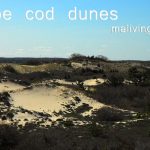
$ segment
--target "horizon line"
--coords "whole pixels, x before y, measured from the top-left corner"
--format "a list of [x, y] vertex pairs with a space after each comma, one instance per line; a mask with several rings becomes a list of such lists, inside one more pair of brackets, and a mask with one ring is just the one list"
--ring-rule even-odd
[[[19, 57], [15, 56], [17, 57], [0, 57], [0, 59], [71, 59], [68, 57], [23, 57], [17, 56]], [[149, 61], [150, 61], [150, 60], [136, 59], [111, 59], [107, 58], [109, 59], [105, 61], [140, 61], [142, 62], [147, 61], [145, 62]]]

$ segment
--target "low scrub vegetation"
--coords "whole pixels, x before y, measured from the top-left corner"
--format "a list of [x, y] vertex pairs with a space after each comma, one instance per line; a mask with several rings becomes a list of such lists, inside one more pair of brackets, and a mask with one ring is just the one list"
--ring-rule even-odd
[[98, 100], [103, 103], [115, 106], [126, 109], [138, 111], [150, 111], [150, 101], [149, 99], [150, 95], [150, 91], [149, 87], [145, 87], [132, 85], [120, 86], [116, 87], [104, 85], [99, 85], [101, 86], [96, 86], [94, 90], [90, 93], [90, 91], [86, 92], [88, 93], [86, 94]]
[[[0, 93], [0, 150], [104, 150], [146, 150], [150, 149], [150, 119], [150, 67], [150, 62], [130, 61], [110, 61], [107, 57], [101, 56], [86, 56], [78, 54], [73, 54], [70, 59], [42, 59], [30, 59], [20, 60], [16, 59], [9, 61], [5, 60], [9, 64], [0, 64], [0, 77], [1, 83], [9, 81], [17, 83], [26, 86], [30, 90], [32, 84], [37, 83], [46, 83], [47, 88], [50, 85], [45, 82], [54, 80], [54, 87], [61, 86], [79, 92], [81, 97], [72, 95], [71, 99], [74, 101], [68, 104], [63, 103], [67, 111], [60, 111], [58, 116], [61, 116], [65, 118], [60, 118], [55, 121], [50, 120], [53, 126], [48, 126], [50, 125], [40, 127], [39, 123], [35, 124], [29, 122], [25, 122], [25, 126], [15, 124], [3, 125], [4, 122], [15, 120], [15, 113], [13, 109], [11, 109], [12, 103], [9, 93], [5, 92]], [[82, 101], [82, 96], [87, 97], [107, 105], [99, 110], [99, 108], [95, 109], [88, 104], [83, 102]], [[86, 85], [84, 81], [90, 79], [100, 79], [101, 77], [104, 82], [100, 83]], [[35, 113], [42, 118], [47, 117], [47, 115], [42, 112]], [[56, 79], [62, 79], [67, 84], [58, 83]], [[91, 111], [92, 115], [83, 116], [83, 114]], [[20, 112], [24, 113], [28, 113], [23, 107]], [[79, 120], [81, 124], [76, 124]]]
[[98, 110], [99, 111], [94, 112], [95, 115], [94, 120], [99, 122], [106, 121], [106, 122], [111, 121], [109, 122], [121, 121], [125, 119], [125, 113], [121, 111], [115, 109], [113, 108], [105, 107]]
[[[130, 150], [139, 149], [141, 150], [148, 149], [150, 148], [149, 141], [149, 122], [132, 123], [128, 128], [123, 128], [119, 126], [113, 127], [109, 125], [103, 126], [97, 125], [94, 123], [86, 126], [78, 127], [70, 126], [69, 122], [69, 128], [54, 127], [48, 128], [38, 128], [35, 124], [28, 125], [18, 130], [15, 126], [0, 125], [0, 146], [1, 150], [34, 150], [32, 149], [41, 150], [94, 150], [98, 150], [105, 149], [109, 150], [116, 149], [122, 149], [123, 146], [125, 150]], [[68, 122], [67, 125], [68, 127]], [[142, 149], [141, 148], [142, 145]]]

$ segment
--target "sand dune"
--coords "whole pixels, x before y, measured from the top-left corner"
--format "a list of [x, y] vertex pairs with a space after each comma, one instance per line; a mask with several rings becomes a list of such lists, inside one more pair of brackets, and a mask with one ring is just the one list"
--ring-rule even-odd
[[84, 83], [85, 86], [93, 86], [101, 84], [105, 82], [105, 80], [100, 78], [96, 79], [93, 79], [85, 80]]
[[78, 97], [81, 99], [81, 103], [86, 103], [90, 105], [93, 109], [97, 109], [103, 106], [104, 105], [94, 100], [87, 97], [83, 94], [64, 87], [62, 85], [61, 87], [49, 88], [44, 86], [41, 86], [37, 87], [33, 87], [33, 89], [31, 90], [26, 90], [10, 94], [13, 100], [13, 103], [15, 107], [22, 107], [29, 110], [34, 111], [50, 113], [54, 112], [58, 112], [61, 110], [65, 110], [64, 106], [62, 105], [67, 104], [68, 104], [72, 102], [74, 96]]
[[8, 81], [6, 82], [1, 82], [0, 85], [0, 92], [6, 92], [19, 90], [24, 88], [25, 87], [18, 84]]
[[[26, 122], [36, 122], [36, 123], [40, 122], [40, 123], [45, 125], [49, 125], [53, 122], [50, 121], [57, 121], [57, 119], [65, 119], [69, 118], [74, 119], [74, 116], [67, 117], [66, 114], [73, 114], [80, 115], [84, 117], [87, 116], [91, 116], [93, 111], [100, 109], [104, 107], [112, 107], [107, 105], [106, 105], [95, 100], [85, 95], [82, 91], [74, 90], [72, 88], [68, 88], [67, 85], [71, 85], [73, 83], [71, 82], [67, 82], [64, 80], [56, 80], [54, 81], [50, 80], [40, 83], [33, 84], [30, 88], [22, 86], [18, 84], [10, 82], [4, 82], [0, 83], [0, 90], [1, 92], [6, 91], [10, 93], [11, 99], [11, 108], [8, 108], [13, 110], [14, 116], [12, 122], [12, 123], [16, 122], [18, 124], [25, 125]], [[105, 81], [102, 79], [92, 79], [84, 81], [84, 85], [87, 86], [95, 86], [95, 85], [103, 83]], [[75, 121], [77, 123], [83, 124], [84, 121], [76, 118]], [[4, 123], [8, 124], [8, 121], [3, 120], [0, 124]], [[60, 83], [59, 87], [56, 83]]]
[[[76, 109], [82, 109], [82, 107], [85, 107], [80, 114], [80, 115], [84, 116], [91, 115], [93, 111], [102, 107], [105, 106], [105, 105], [95, 100], [84, 95], [82, 92], [76, 91], [72, 89], [67, 87], [66, 85], [70, 85], [72, 84], [76, 85], [76, 83], [68, 82], [64, 80], [51, 80], [43, 82], [40, 83], [32, 84], [30, 88], [22, 86], [18, 84], [9, 81], [0, 83], [0, 91], [1, 93], [5, 91], [10, 93], [11, 99], [11, 106], [10, 111], [12, 108], [14, 116], [12, 121], [9, 121], [9, 123], [15, 123], [23, 125], [28, 122], [43, 122], [41, 123], [45, 125], [49, 125], [52, 123], [48, 120], [55, 121], [61, 118], [65, 119], [64, 114], [69, 113], [76, 112]], [[0, 124], [8, 124], [8, 121], [3, 120]], [[79, 120], [75, 121], [82, 124], [83, 122]], [[43, 120], [44, 116], [47, 119]], [[56, 83], [60, 84], [58, 87]], [[7, 111], [7, 108], [4, 110]], [[58, 113], [63, 112], [60, 114]]]

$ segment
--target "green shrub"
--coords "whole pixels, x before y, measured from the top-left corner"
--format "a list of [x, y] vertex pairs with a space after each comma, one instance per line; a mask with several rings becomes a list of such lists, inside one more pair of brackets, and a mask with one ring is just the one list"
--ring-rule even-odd
[[68, 119], [69, 120], [63, 121], [63, 125], [66, 127], [73, 127], [74, 126], [73, 121]]
[[116, 73], [109, 75], [108, 77], [108, 81], [110, 85], [115, 86], [119, 86], [123, 84], [124, 78], [119, 74], [114, 74]]
[[4, 125], [1, 125], [0, 128], [0, 149], [3, 150], [10, 150], [12, 149], [18, 144], [19, 140], [19, 134], [16, 127]]
[[76, 84], [81, 90], [85, 90], [84, 86], [84, 82], [80, 81], [77, 81]]
[[99, 126], [94, 123], [90, 125], [89, 125], [88, 129], [90, 133], [93, 137], [104, 137], [104, 136], [106, 133], [104, 129], [104, 128]]
[[111, 108], [107, 107], [103, 107], [105, 108], [102, 108], [95, 112], [93, 113], [96, 115], [94, 119], [96, 120], [94, 121], [113, 121], [111, 122], [116, 121], [121, 121], [125, 119], [125, 115], [124, 117], [125, 114], [121, 111]]
[[15, 68], [10, 65], [8, 65], [5, 67], [5, 71], [8, 71], [6, 72], [17, 74], [18, 73], [15, 69]]
[[134, 83], [136, 85], [144, 85], [142, 86], [146, 85], [149, 85], [150, 81], [149, 76], [149, 72], [147, 71], [140, 71], [135, 67], [131, 67], [128, 71], [129, 77]]

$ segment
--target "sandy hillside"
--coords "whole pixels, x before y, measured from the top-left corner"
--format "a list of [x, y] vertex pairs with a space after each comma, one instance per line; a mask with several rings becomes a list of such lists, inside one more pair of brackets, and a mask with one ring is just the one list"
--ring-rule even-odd
[[[15, 110], [14, 112], [15, 116], [14, 117], [14, 121], [23, 124], [27, 121], [31, 121], [35, 122], [39, 120], [42, 116], [46, 116], [50, 120], [55, 121], [59, 118], [64, 118], [65, 114], [73, 112], [77, 110], [84, 109], [82, 110], [80, 115], [85, 116], [91, 115], [91, 114], [94, 110], [102, 108], [105, 105], [95, 100], [84, 95], [84, 94], [66, 87], [64, 85], [70, 85], [73, 83], [66, 82], [63, 80], [58, 80], [58, 83], [63, 85], [58, 86], [57, 86], [51, 82], [53, 81], [47, 81], [47, 84], [43, 83], [35, 84], [28, 88], [15, 83], [9, 82], [0, 83], [0, 88], [1, 92], [10, 92], [11, 102], [11, 109]], [[90, 80], [88, 81], [84, 82], [90, 84]], [[94, 80], [91, 80], [92, 84]], [[63, 114], [61, 113], [59, 112], [63, 112]]]

